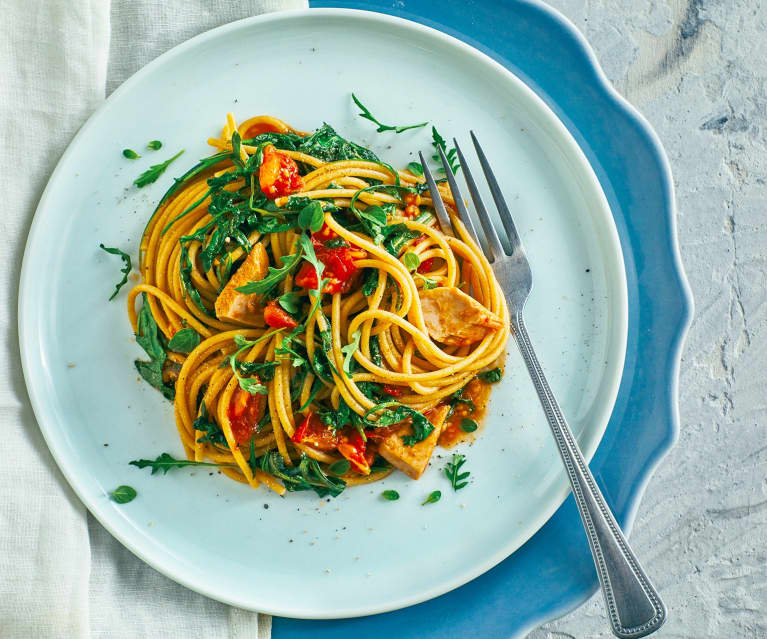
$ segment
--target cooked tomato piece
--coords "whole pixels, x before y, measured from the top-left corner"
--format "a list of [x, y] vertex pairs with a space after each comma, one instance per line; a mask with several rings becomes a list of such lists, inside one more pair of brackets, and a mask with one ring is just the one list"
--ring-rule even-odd
[[420, 215], [420, 208], [413, 204], [407, 206], [404, 210], [404, 216], [410, 219], [412, 219]]
[[388, 426], [371, 429], [364, 431], [368, 440], [383, 440], [402, 429], [406, 421]]
[[300, 190], [303, 186], [303, 181], [299, 173], [298, 166], [294, 160], [286, 155], [277, 151], [273, 145], [269, 145], [264, 148], [263, 161], [259, 170], [259, 183], [262, 191], [270, 199], [286, 196]]
[[[260, 394], [250, 394], [238, 386], [232, 395], [227, 412], [235, 442], [239, 444], [247, 442], [255, 432], [258, 424], [264, 413], [266, 397]], [[255, 380], [259, 379], [254, 375]]]
[[[330, 280], [323, 289], [322, 293], [331, 293], [344, 292], [351, 284], [351, 278], [359, 270], [353, 260], [365, 257], [366, 253], [360, 249], [344, 246], [329, 248], [325, 246], [318, 236], [321, 231], [312, 235], [312, 243], [317, 257], [324, 265], [323, 278]], [[318, 285], [317, 275], [314, 266], [306, 261], [301, 267], [295, 278], [296, 285], [310, 289], [316, 289]]]
[[298, 326], [297, 322], [291, 315], [281, 308], [276, 300], [271, 300], [266, 306], [264, 310], [264, 321], [268, 326], [276, 328], [294, 328]]
[[366, 443], [362, 436], [358, 431], [355, 430], [349, 433], [341, 435], [337, 448], [338, 452], [350, 462], [355, 471], [366, 476], [370, 473], [370, 465], [366, 457]]
[[328, 451], [336, 449], [339, 441], [338, 435], [334, 430], [322, 423], [319, 417], [311, 410], [307, 416], [295, 431], [290, 440], [294, 442], [313, 446], [319, 450]]
[[382, 388], [383, 392], [391, 396], [396, 397], [401, 397], [404, 392], [402, 388], [394, 385], [384, 384]]
[[429, 273], [433, 267], [434, 262], [435, 258], [428, 258], [421, 262], [416, 271], [420, 274]]

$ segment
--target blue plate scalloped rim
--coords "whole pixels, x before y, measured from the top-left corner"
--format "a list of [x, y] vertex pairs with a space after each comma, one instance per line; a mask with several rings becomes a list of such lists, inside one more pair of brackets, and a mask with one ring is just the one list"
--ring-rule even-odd
[[[657, 465], [678, 437], [677, 383], [681, 348], [692, 317], [693, 301], [681, 264], [677, 241], [673, 187], [669, 163], [658, 138], [646, 120], [614, 90], [604, 75], [587, 41], [567, 19], [543, 3], [533, 1], [407, 0], [401, 3], [310, 1], [311, 7], [343, 7], [391, 14], [431, 26], [471, 44], [511, 70], [542, 97], [572, 133], [593, 166], [611, 206], [623, 247], [629, 294], [629, 336], [622, 383], [610, 423], [590, 467], [623, 529], [630, 530], [644, 488]], [[361, 618], [323, 621], [273, 618], [272, 639], [324, 639], [410, 637], [429, 639], [447, 636], [518, 637], [539, 623], [560, 616], [582, 604], [597, 588], [597, 577], [571, 496], [537, 534], [513, 555], [474, 581], [433, 600], [395, 612]]]

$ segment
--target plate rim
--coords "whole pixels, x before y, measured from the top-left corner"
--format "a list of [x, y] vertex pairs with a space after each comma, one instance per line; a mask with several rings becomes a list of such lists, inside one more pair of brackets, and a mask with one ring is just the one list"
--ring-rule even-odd
[[588, 463], [592, 459], [606, 431], [623, 377], [627, 346], [628, 324], [628, 295], [624, 256], [612, 213], [601, 185], [587, 157], [563, 122], [535, 91], [508, 69], [479, 49], [439, 29], [400, 17], [368, 10], [337, 8], [310, 8], [263, 14], [238, 20], [201, 33], [171, 48], [137, 71], [113, 92], [89, 117], [69, 143], [48, 180], [33, 217], [23, 255], [18, 296], [18, 329], [22, 368], [29, 397], [39, 428], [56, 463], [72, 489], [88, 510], [121, 544], [154, 569], [187, 588], [218, 601], [241, 608], [279, 616], [306, 619], [336, 619], [368, 616], [397, 610], [432, 599], [461, 586], [489, 570], [519, 549], [549, 521], [571, 492], [568, 484], [564, 485], [550, 503], [514, 542], [503, 546], [483, 562], [449, 580], [441, 583], [418, 595], [362, 609], [358, 606], [327, 612], [290, 607], [283, 609], [265, 609], [257, 606], [252, 601], [212, 590], [183, 570], [178, 570], [171, 561], [163, 562], [167, 554], [140, 543], [141, 537], [132, 537], [122, 532], [87, 494], [73, 469], [66, 462], [54, 428], [49, 428], [39, 416], [50, 416], [31, 379], [35, 359], [30, 355], [32, 342], [26, 320], [29, 303], [24, 301], [31, 270], [29, 255], [42, 231], [41, 213], [48, 205], [51, 190], [61, 177], [62, 166], [80, 139], [111, 102], [168, 60], [184, 54], [189, 49], [230, 30], [247, 29], [250, 25], [309, 17], [316, 19], [325, 16], [354, 17], [374, 23], [386, 23], [419, 32], [453, 46], [462, 53], [493, 67], [537, 105], [551, 125], [559, 130], [560, 138], [586, 169], [585, 174], [602, 201], [601, 212], [606, 212], [604, 230], [609, 237], [610, 247], [623, 267], [618, 276], [619, 299], [609, 306], [621, 352], [614, 358], [616, 371], [609, 379], [609, 388], [605, 391], [609, 399], [599, 413], [599, 428], [583, 452]]

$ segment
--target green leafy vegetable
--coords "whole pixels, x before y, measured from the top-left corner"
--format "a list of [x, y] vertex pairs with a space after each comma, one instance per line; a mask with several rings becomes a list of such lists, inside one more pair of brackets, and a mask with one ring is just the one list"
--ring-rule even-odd
[[371, 360], [376, 366], [383, 367], [383, 359], [379, 341], [378, 334], [370, 337], [369, 343]]
[[365, 269], [365, 275], [362, 287], [362, 293], [367, 297], [372, 296], [378, 286], [379, 273], [378, 269], [374, 269]]
[[384, 499], [390, 501], [394, 501], [399, 500], [400, 496], [398, 492], [394, 490], [385, 490], [380, 494]]
[[324, 223], [324, 213], [321, 203], [316, 200], [312, 200], [298, 213], [298, 224], [302, 229], [316, 232], [320, 230]]
[[[457, 152], [455, 148], [447, 149], [445, 141], [433, 125], [432, 130], [432, 145], [437, 151], [439, 147], [444, 151], [450, 168], [453, 174], [456, 174], [460, 167], [457, 157]], [[441, 159], [438, 152], [432, 156], [434, 160], [438, 161], [442, 167]], [[440, 172], [444, 172], [444, 168], [440, 168]]]
[[420, 505], [425, 505], [435, 503], [440, 500], [441, 496], [441, 491], [437, 490], [429, 494], [425, 501]]
[[423, 289], [428, 290], [436, 288], [438, 284], [437, 280], [431, 279], [419, 274], [415, 274], [423, 283]]
[[154, 151], [159, 150], [162, 146], [162, 142], [159, 140], [152, 140], [147, 144], [147, 148]]
[[[402, 436], [403, 443], [407, 446], [411, 446], [427, 438], [435, 428], [424, 415], [411, 407], [400, 404], [394, 401], [387, 401], [377, 405], [367, 411], [364, 418], [368, 427], [375, 428], [389, 426], [410, 419], [414, 435]], [[368, 415], [378, 413], [378, 419], [374, 422], [367, 419]]]
[[377, 455], [373, 463], [370, 467], [371, 473], [376, 473], [391, 470], [391, 465], [381, 455]]
[[123, 261], [124, 267], [120, 269], [123, 274], [123, 277], [120, 282], [116, 285], [115, 290], [109, 298], [110, 302], [117, 295], [122, 286], [126, 284], [128, 280], [128, 274], [130, 273], [132, 266], [131, 258], [128, 254], [117, 248], [111, 248], [107, 247], [103, 244], [99, 244], [100, 248], [110, 254], [119, 255]]
[[445, 466], [445, 473], [455, 491], [459, 490], [467, 485], [466, 479], [470, 476], [470, 472], [465, 472], [461, 473], [460, 470], [466, 460], [465, 455], [459, 454], [454, 454], [452, 460]]
[[463, 418], [460, 424], [461, 430], [467, 433], [472, 433], [478, 429], [478, 425], [476, 421], [472, 419], [468, 418]]
[[470, 413], [473, 412], [476, 408], [472, 398], [464, 398], [463, 395], [466, 387], [463, 387], [451, 395], [449, 401], [450, 408], [447, 417], [450, 417], [454, 412], [457, 407], [461, 404], [466, 405]]
[[235, 463], [223, 463], [221, 464], [188, 460], [181, 460], [173, 458], [169, 453], [163, 453], [154, 460], [144, 459], [134, 460], [128, 463], [141, 469], [146, 468], [151, 468], [151, 474], [155, 474], [161, 470], [165, 475], [170, 469], [191, 466], [218, 467], [236, 467]]
[[352, 92], [352, 97], [354, 102], [361, 110], [360, 117], [368, 120], [379, 126], [376, 130], [379, 133], [392, 130], [398, 134], [411, 129], [420, 128], [427, 125], [429, 122], [424, 122], [419, 124], [403, 126], [399, 126], [385, 125], [378, 121], [370, 112], [359, 100]]
[[191, 327], [187, 327], [180, 330], [174, 334], [168, 344], [168, 348], [173, 351], [186, 354], [190, 353], [200, 344], [201, 338], [199, 334]]
[[225, 435], [219, 426], [209, 416], [205, 402], [201, 402], [199, 415], [195, 420], [193, 424], [194, 429], [203, 433], [197, 441], [210, 443], [223, 448], [228, 448], [228, 444]]
[[173, 401], [175, 395], [175, 386], [164, 382], [162, 374], [163, 366], [167, 357], [165, 350], [161, 342], [161, 335], [154, 319], [145, 293], [142, 294], [143, 305], [138, 315], [136, 341], [150, 358], [149, 362], [137, 360], [134, 363], [140, 375], [151, 385], [162, 393], [166, 399]]
[[109, 493], [111, 499], [119, 504], [125, 504], [130, 502], [137, 497], [137, 492], [133, 487], [125, 485], [121, 485], [113, 491]]
[[420, 265], [420, 259], [418, 255], [412, 252], [408, 252], [402, 257], [402, 261], [405, 267], [411, 272], [416, 270]]
[[[324, 270], [324, 263], [317, 258], [313, 245], [309, 236], [302, 234], [299, 238], [299, 245], [302, 250], [304, 259], [314, 266], [317, 276], [318, 283], [321, 283], [321, 277]], [[320, 284], [317, 289], [322, 291], [322, 285]]]
[[123, 156], [128, 159], [135, 160], [135, 159], [139, 159], [141, 156], [134, 151], [135, 150], [125, 148], [122, 152]]
[[328, 468], [328, 473], [335, 475], [342, 475], [346, 473], [350, 470], [351, 466], [350, 462], [344, 458], [343, 460], [339, 460], [331, 464]]
[[358, 328], [352, 335], [352, 342], [341, 348], [341, 352], [344, 354], [343, 369], [344, 373], [349, 377], [351, 377], [351, 366], [353, 354], [358, 350], [361, 336], [360, 330]]
[[417, 162], [409, 162], [406, 168], [412, 173], [417, 176], [422, 176], [424, 172], [421, 164]]
[[153, 183], [163, 174], [170, 164], [182, 154], [185, 152], [182, 150], [167, 160], [159, 164], [150, 166], [150, 168], [141, 174], [133, 183], [139, 188], [142, 188], [147, 185]]
[[406, 224], [402, 223], [389, 225], [381, 229], [381, 233], [384, 237], [383, 246], [393, 257], [398, 257], [400, 252], [406, 243], [420, 236], [420, 232], [408, 228]]
[[282, 481], [287, 491], [296, 491], [313, 490], [321, 497], [329, 496], [336, 497], [345, 489], [346, 483], [342, 478], [325, 475], [317, 461], [303, 454], [298, 466], [286, 467], [282, 456], [276, 451], [269, 451], [261, 459], [261, 469]]
[[300, 138], [294, 149], [328, 162], [357, 159], [380, 162], [379, 158], [371, 151], [353, 142], [346, 140], [338, 135], [331, 126], [326, 123], [312, 135]]
[[301, 301], [302, 297], [300, 293], [293, 291], [284, 294], [278, 298], [279, 305], [289, 313], [294, 314], [299, 313], [302, 304]]
[[302, 256], [302, 251], [300, 250], [293, 254], [281, 257], [283, 266], [279, 268], [269, 266], [267, 275], [263, 279], [256, 281], [252, 281], [240, 287], [235, 288], [235, 291], [246, 294], [255, 294], [265, 295], [272, 291], [296, 266], [299, 262]]
[[478, 378], [487, 383], [495, 383], [499, 382], [502, 378], [502, 370], [499, 368], [494, 368], [494, 369], [480, 373], [477, 376]]

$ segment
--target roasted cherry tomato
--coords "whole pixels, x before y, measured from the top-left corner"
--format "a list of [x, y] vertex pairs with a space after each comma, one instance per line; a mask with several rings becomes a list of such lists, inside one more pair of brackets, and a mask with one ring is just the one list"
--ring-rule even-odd
[[[324, 245], [320, 238], [321, 231], [312, 235], [312, 243], [317, 257], [325, 266], [322, 277], [329, 280], [323, 289], [322, 293], [331, 293], [344, 292], [351, 284], [351, 278], [358, 270], [353, 260], [365, 257], [366, 253], [360, 249], [344, 246], [329, 248]], [[310, 289], [316, 289], [318, 282], [315, 268], [306, 261], [301, 267], [295, 278], [296, 285]]]
[[382, 388], [383, 392], [391, 396], [396, 397], [401, 397], [404, 392], [402, 388], [394, 385], [384, 384]]
[[266, 400], [265, 395], [257, 394], [250, 394], [238, 386], [232, 395], [227, 412], [235, 441], [238, 445], [247, 442], [256, 430], [259, 421], [263, 416]]
[[298, 166], [294, 160], [286, 155], [277, 151], [273, 145], [267, 145], [264, 149], [263, 161], [259, 170], [259, 181], [261, 189], [268, 198], [273, 199], [289, 195], [301, 189], [304, 183], [299, 173]]
[[297, 321], [289, 314], [285, 310], [281, 308], [276, 300], [271, 300], [266, 306], [264, 310], [264, 320], [267, 325], [274, 328], [294, 328], [298, 326]]
[[338, 434], [324, 424], [314, 412], [310, 411], [308, 415], [295, 431], [291, 439], [291, 441], [312, 446], [320, 450], [328, 451], [333, 450], [337, 447], [339, 439]]
[[361, 434], [355, 430], [350, 433], [341, 435], [337, 448], [338, 452], [346, 458], [351, 464], [355, 471], [361, 474], [366, 475], [370, 474], [370, 465], [366, 457], [366, 443]]
[[422, 274], [430, 272], [433, 266], [435, 258], [428, 258], [421, 262], [416, 271], [420, 274]]

